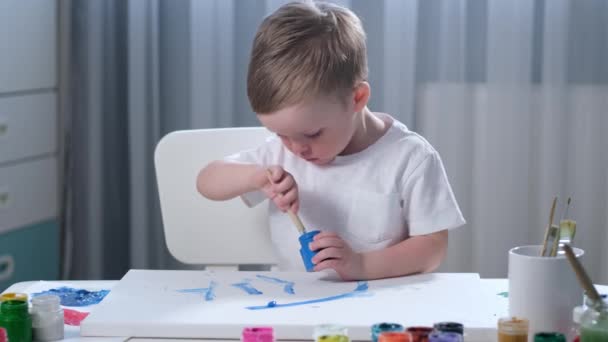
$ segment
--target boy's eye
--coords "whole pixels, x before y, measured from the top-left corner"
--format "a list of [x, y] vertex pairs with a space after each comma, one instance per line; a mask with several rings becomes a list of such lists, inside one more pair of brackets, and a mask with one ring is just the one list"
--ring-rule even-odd
[[322, 130], [320, 130], [316, 132], [311, 134], [306, 134], [305, 136], [308, 138], [315, 138], [320, 136], [322, 132]]

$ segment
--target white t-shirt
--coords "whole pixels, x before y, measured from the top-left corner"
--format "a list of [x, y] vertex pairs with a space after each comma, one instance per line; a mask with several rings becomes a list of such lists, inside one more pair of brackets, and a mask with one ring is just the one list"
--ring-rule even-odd
[[[259, 164], [264, 166], [279, 165], [292, 174], [298, 185], [300, 208], [298, 214], [308, 231], [319, 230], [336, 232], [356, 253], [380, 249], [399, 243], [411, 236], [428, 234], [442, 230], [455, 228], [463, 225], [465, 221], [454, 196], [439, 154], [424, 138], [409, 129], [403, 124], [394, 119], [391, 127], [373, 144], [360, 152], [338, 157], [328, 165], [318, 166], [295, 155], [285, 148], [277, 136], [270, 137], [265, 143], [254, 149], [241, 152], [225, 158], [230, 161]], [[271, 236], [281, 271], [305, 271], [299, 252], [298, 232], [286, 213], [282, 212], [271, 202], [268, 206]], [[267, 199], [260, 190], [242, 195], [247, 206], [254, 206]]]

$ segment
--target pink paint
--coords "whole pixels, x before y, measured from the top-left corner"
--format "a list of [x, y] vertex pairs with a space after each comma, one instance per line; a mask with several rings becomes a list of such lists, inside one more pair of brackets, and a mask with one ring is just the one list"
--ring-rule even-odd
[[85, 319], [89, 314], [88, 312], [82, 312], [74, 310], [68, 309], [64, 309], [64, 323], [67, 325], [76, 326], [80, 326], [81, 321]]
[[274, 342], [273, 327], [250, 327], [248, 328], [244, 328], [242, 332], [242, 342]]
[[8, 338], [7, 333], [5, 328], [0, 327], [0, 342], [7, 342], [8, 340]]

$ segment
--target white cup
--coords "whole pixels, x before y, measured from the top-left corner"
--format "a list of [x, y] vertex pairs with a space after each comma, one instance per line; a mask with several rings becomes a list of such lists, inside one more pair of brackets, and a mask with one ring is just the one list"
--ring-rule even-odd
[[[541, 245], [513, 247], [509, 252], [508, 272], [509, 286], [509, 315], [529, 319], [530, 337], [539, 332], [560, 332], [567, 335], [572, 325], [572, 313], [575, 306], [582, 305], [583, 291], [577, 280], [576, 276], [563, 251], [560, 251], [556, 257], [540, 257]], [[573, 248], [575, 256], [580, 260], [584, 253], [581, 249]]]

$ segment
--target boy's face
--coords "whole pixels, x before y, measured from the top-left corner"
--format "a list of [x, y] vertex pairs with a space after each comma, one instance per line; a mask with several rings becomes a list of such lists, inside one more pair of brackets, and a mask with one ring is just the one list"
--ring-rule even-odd
[[308, 161], [318, 165], [324, 165], [329, 163], [346, 148], [356, 129], [356, 105], [351, 101], [342, 101], [336, 96], [327, 96], [284, 108], [272, 113], [258, 115], [260, 122], [271, 131], [275, 132], [281, 139], [286, 148], [296, 155]]

